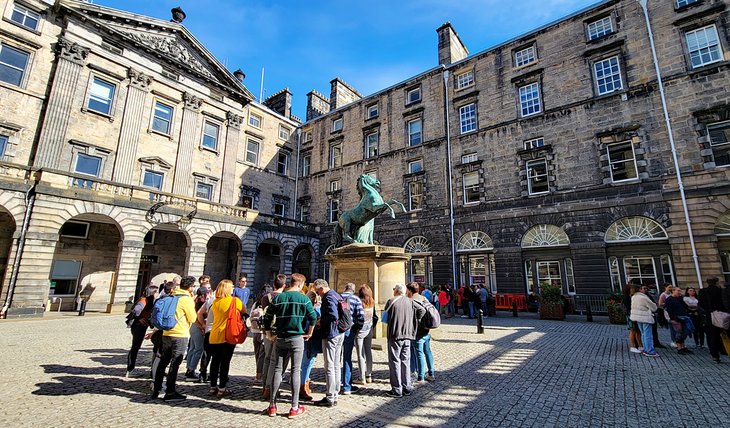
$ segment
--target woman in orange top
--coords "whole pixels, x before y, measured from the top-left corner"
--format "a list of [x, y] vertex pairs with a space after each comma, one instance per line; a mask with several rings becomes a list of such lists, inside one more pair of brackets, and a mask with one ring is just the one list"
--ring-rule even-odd
[[221, 280], [216, 288], [215, 295], [215, 299], [211, 306], [211, 311], [213, 315], [213, 326], [210, 332], [209, 340], [211, 353], [211, 366], [209, 372], [210, 387], [209, 395], [215, 395], [222, 397], [229, 394], [226, 388], [228, 383], [230, 363], [235, 348], [235, 344], [226, 343], [225, 335], [228, 319], [228, 313], [232, 304], [235, 304], [238, 314], [245, 313], [246, 309], [238, 298], [232, 296], [233, 288], [233, 284], [231, 280]]

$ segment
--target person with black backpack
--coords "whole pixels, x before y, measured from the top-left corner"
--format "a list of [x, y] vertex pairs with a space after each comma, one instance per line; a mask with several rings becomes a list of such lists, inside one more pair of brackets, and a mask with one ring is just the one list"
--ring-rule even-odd
[[150, 317], [158, 291], [158, 287], [154, 285], [150, 285], [145, 291], [145, 295], [140, 298], [133, 308], [127, 318], [127, 324], [131, 331], [132, 337], [132, 345], [128, 355], [125, 377], [134, 377], [133, 373], [136, 365], [137, 356], [145, 337], [147, 330], [150, 325]]
[[[324, 366], [326, 374], [326, 396], [314, 404], [326, 407], [332, 407], [336, 405], [339, 392], [341, 378], [340, 365], [342, 354], [345, 331], [352, 327], [352, 321], [346, 301], [336, 292], [330, 288], [326, 280], [322, 279], [316, 279], [314, 284], [318, 294], [322, 298], [320, 325], [322, 337], [322, 351], [324, 358]], [[349, 326], [347, 321], [349, 318]]]

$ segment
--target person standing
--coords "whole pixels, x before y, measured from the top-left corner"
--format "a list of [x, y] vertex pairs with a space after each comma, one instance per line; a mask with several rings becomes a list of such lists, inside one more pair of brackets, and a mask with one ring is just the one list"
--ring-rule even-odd
[[631, 317], [631, 313], [633, 304], [633, 295], [640, 290], [640, 284], [636, 282], [633, 279], [625, 285], [622, 291], [623, 303], [626, 315], [628, 334], [628, 339], [631, 353], [641, 353], [645, 350], [643, 346], [643, 336], [638, 326]]
[[[276, 398], [287, 364], [291, 359], [291, 381], [292, 401], [288, 417], [292, 418], [303, 414], [305, 410], [304, 406], [299, 406], [299, 399], [301, 375], [301, 366], [304, 348], [304, 344], [312, 335], [317, 318], [316, 313], [310, 300], [301, 292], [301, 288], [305, 281], [305, 276], [295, 272], [291, 277], [290, 285], [269, 304], [263, 322], [270, 340], [275, 342], [275, 350], [276, 360], [269, 405], [265, 412], [271, 417], [276, 416]], [[274, 329], [270, 327], [274, 319], [276, 325]], [[273, 336], [272, 331], [276, 331], [276, 336]]]
[[352, 371], [353, 367], [352, 360], [352, 355], [358, 335], [364, 323], [363, 306], [361, 300], [355, 293], [355, 284], [350, 282], [345, 285], [344, 292], [340, 295], [343, 299], [347, 300], [349, 309], [353, 322], [352, 327], [346, 331], [343, 343], [343, 363], [341, 379], [342, 379], [342, 392], [344, 396], [358, 391], [358, 387], [352, 384]]
[[339, 314], [339, 301], [343, 299], [339, 294], [330, 288], [326, 280], [322, 279], [316, 279], [314, 285], [316, 290], [322, 300], [320, 324], [322, 335], [322, 348], [324, 359], [324, 366], [326, 374], [326, 395], [316, 403], [321, 406], [330, 407], [337, 405], [337, 402], [341, 379], [340, 367], [344, 338], [344, 332], [340, 332], [338, 328]]
[[233, 296], [238, 298], [243, 304], [245, 308], [248, 304], [248, 302], [250, 295], [250, 288], [247, 287], [247, 275], [242, 273], [239, 278], [237, 287], [233, 290]]
[[139, 299], [130, 313], [129, 325], [132, 336], [132, 345], [127, 357], [127, 365], [125, 377], [132, 377], [135, 369], [137, 356], [145, 337], [147, 330], [150, 325], [150, 317], [154, 304], [155, 298], [158, 293], [158, 287], [150, 284], [145, 291], [145, 295]]
[[679, 354], [690, 354], [693, 352], [687, 348], [684, 343], [687, 336], [692, 333], [693, 327], [689, 316], [689, 312], [687, 306], [684, 302], [681, 289], [678, 287], [673, 287], [671, 296], [665, 299], [665, 311], [667, 312], [670, 322], [670, 328], [675, 331], [675, 341]]
[[489, 295], [489, 293], [484, 284], [480, 285], [478, 291], [479, 301], [482, 311], [482, 315], [485, 317], [489, 316], [488, 315], [488, 308], [487, 303]]
[[692, 287], [686, 288], [686, 294], [683, 299], [687, 306], [692, 323], [694, 327], [693, 339], [696, 347], [698, 348], [704, 346], [704, 330], [702, 327], [702, 319], [699, 312], [699, 302], [696, 290]]
[[630, 316], [630, 320], [634, 322], [638, 327], [641, 333], [641, 339], [644, 346], [643, 355], [649, 357], [657, 357], [660, 355], [655, 352], [654, 345], [654, 340], [652, 336], [652, 325], [655, 321], [652, 313], [657, 310], [657, 306], [653, 302], [647, 295], [648, 287], [644, 285], [639, 286], [635, 285], [633, 286], [639, 290], [634, 290], [634, 294], [631, 297]]
[[720, 363], [720, 353], [723, 346], [721, 336], [722, 329], [717, 327], [712, 324], [711, 316], [712, 312], [717, 311], [728, 312], [730, 308], [727, 308], [723, 302], [723, 289], [720, 287], [718, 277], [711, 277], [706, 280], [708, 286], [700, 290], [699, 295], [699, 305], [704, 311], [705, 321], [707, 328], [707, 343], [711, 356], [716, 363]]
[[[429, 329], [423, 326], [423, 315], [419, 320], [416, 335], [416, 339], [412, 344], [411, 361], [410, 366], [411, 370], [416, 372], [418, 382], [428, 381], [431, 382], [435, 381], [435, 372], [433, 355], [430, 346], [430, 341], [431, 337]], [[406, 286], [407, 290], [406, 295], [415, 302], [415, 308], [422, 308], [425, 314], [427, 305], [431, 304], [423, 296], [417, 293], [417, 283], [411, 283]]]
[[[270, 397], [271, 388], [276, 359], [275, 356], [274, 342], [268, 338], [276, 337], [275, 326], [270, 324], [269, 328], [272, 330], [268, 330], [262, 324], [264, 337], [264, 358], [263, 371], [262, 375], [264, 384], [262, 395], [264, 400], [268, 400]], [[265, 312], [268, 306], [273, 299], [284, 291], [286, 283], [286, 276], [282, 274], [278, 274], [274, 281], [274, 290], [269, 294], [261, 298], [261, 307]], [[266, 333], [270, 331], [271, 335]]]
[[450, 318], [449, 312], [450, 296], [448, 292], [448, 288], [444, 285], [442, 285], [440, 290], [438, 294], [438, 298], [441, 312], [443, 314], [448, 318]]
[[310, 290], [306, 294], [310, 300], [317, 315], [317, 321], [315, 324], [312, 336], [309, 340], [305, 341], [304, 352], [302, 358], [301, 379], [300, 392], [299, 397], [303, 400], [309, 401], [313, 400], [312, 393], [310, 386], [310, 378], [311, 370], [318, 354], [321, 353], [322, 340], [320, 324], [321, 310], [321, 301], [314, 288], [310, 286]]
[[[195, 368], [201, 360], [202, 355], [204, 351], [205, 331], [205, 323], [199, 323], [197, 319], [190, 327], [190, 339], [187, 353], [186, 362], [187, 367], [185, 375], [185, 379], [196, 380], [200, 379], [200, 375], [195, 373]], [[212, 294], [209, 284], [201, 283], [195, 294], [195, 306], [196, 314]]]
[[418, 323], [425, 313], [423, 308], [415, 306], [413, 301], [406, 296], [406, 286], [398, 283], [393, 290], [393, 297], [389, 299], [384, 308], [384, 322], [387, 322], [387, 336], [388, 358], [391, 388], [386, 395], [393, 397], [398, 397], [411, 394], [413, 389], [410, 374], [410, 350], [411, 342], [416, 339], [416, 335]]
[[273, 291], [273, 289], [269, 284], [265, 284], [258, 297], [256, 298], [251, 310], [251, 315], [249, 319], [250, 323], [250, 331], [253, 335], [254, 355], [256, 363], [256, 374], [253, 384], [263, 384], [263, 377], [265, 357], [264, 339], [262, 326], [264, 313], [264, 310], [261, 306], [262, 299]]
[[164, 298], [178, 298], [175, 314], [177, 323], [172, 329], [162, 331], [162, 345], [161, 354], [154, 378], [154, 384], [151, 398], [156, 399], [159, 395], [167, 366], [170, 365], [167, 375], [166, 392], [164, 396], [164, 401], [178, 401], [188, 398], [176, 391], [176, 382], [179, 368], [188, 345], [190, 326], [196, 319], [195, 305], [190, 293], [190, 288], [195, 284], [195, 277], [187, 276], [181, 279], [179, 287], [173, 287], [171, 291], [171, 297]]
[[216, 395], [222, 397], [229, 395], [227, 387], [230, 364], [236, 345], [226, 342], [226, 330], [228, 326], [228, 316], [231, 306], [235, 307], [236, 316], [241, 317], [245, 314], [246, 308], [238, 298], [233, 295], [233, 283], [229, 280], [221, 280], [216, 288], [215, 299], [210, 307], [213, 315], [213, 325], [209, 337], [209, 341], [211, 353], [210, 370], [210, 388], [209, 395]]
[[359, 290], [358, 294], [361, 300], [363, 307], [364, 322], [363, 327], [357, 334], [356, 348], [358, 355], [358, 365], [361, 384], [372, 383], [373, 360], [372, 353], [372, 336], [378, 320], [373, 296], [371, 288], [367, 284], [363, 284]]

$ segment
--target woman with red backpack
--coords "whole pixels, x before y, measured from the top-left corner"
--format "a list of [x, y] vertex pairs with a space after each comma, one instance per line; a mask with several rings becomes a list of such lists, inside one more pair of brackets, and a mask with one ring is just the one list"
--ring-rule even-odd
[[[230, 323], [239, 321], [246, 312], [245, 307], [237, 297], [233, 297], [233, 284], [231, 280], [221, 280], [215, 291], [215, 299], [211, 306], [213, 317], [213, 326], [210, 332], [209, 340], [212, 358], [211, 358], [209, 375], [210, 387], [209, 395], [214, 395], [221, 397], [229, 395], [227, 387], [230, 364], [236, 344], [230, 342], [230, 338], [227, 338], [227, 332], [230, 328]], [[234, 313], [233, 318], [229, 317], [229, 313]]]

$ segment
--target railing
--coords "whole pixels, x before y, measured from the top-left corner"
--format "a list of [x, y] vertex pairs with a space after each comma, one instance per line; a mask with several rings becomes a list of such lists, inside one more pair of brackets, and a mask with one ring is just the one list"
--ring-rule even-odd
[[312, 232], [318, 232], [320, 227], [316, 225], [282, 217], [259, 213], [256, 220], [278, 226], [290, 227]]
[[595, 314], [607, 314], [607, 295], [574, 295], [572, 297], [574, 304], [574, 312], [579, 314], [584, 315], [589, 305], [592, 313]]

